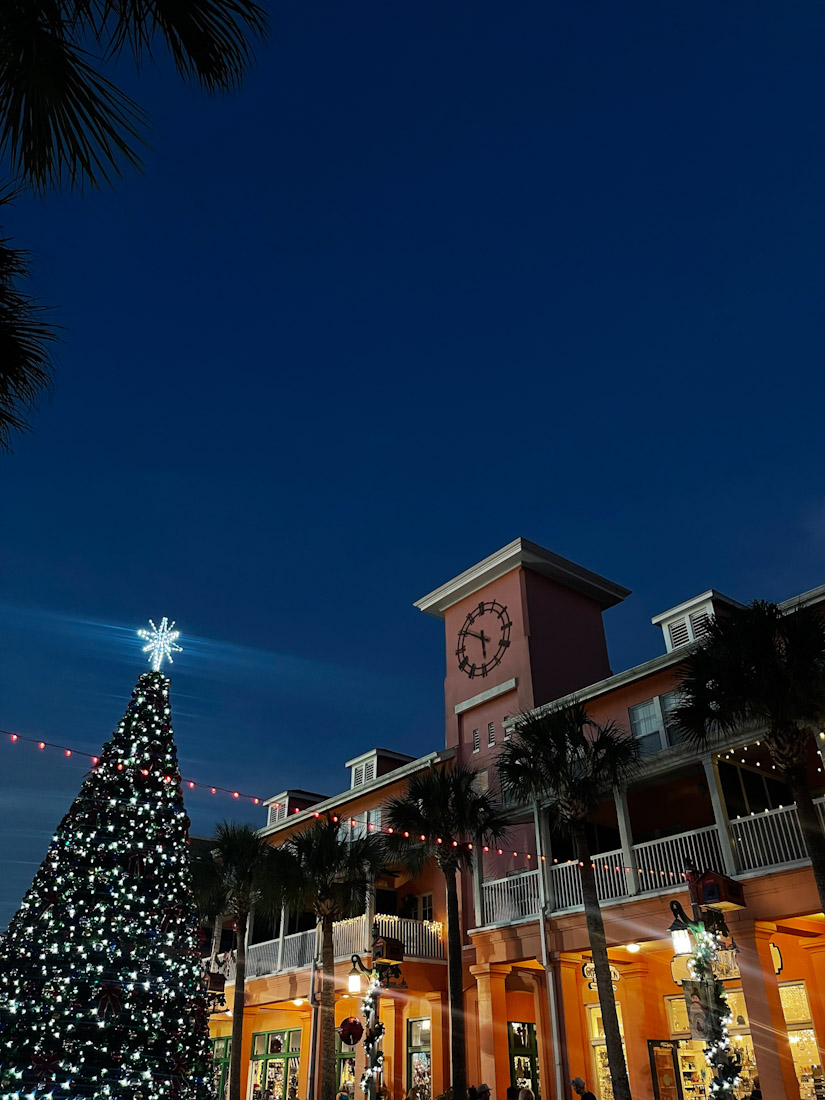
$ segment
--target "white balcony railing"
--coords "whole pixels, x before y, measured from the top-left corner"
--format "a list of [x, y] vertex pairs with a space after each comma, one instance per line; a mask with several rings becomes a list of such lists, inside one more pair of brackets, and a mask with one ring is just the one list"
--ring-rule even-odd
[[[320, 933], [314, 928], [309, 930], [285, 936], [279, 962], [280, 941], [276, 939], [249, 946], [247, 950], [247, 978], [258, 978], [297, 969], [310, 968], [314, 956], [320, 960], [321, 948]], [[439, 922], [421, 921], [378, 915], [375, 919], [379, 934], [402, 940], [406, 958], [444, 959], [443, 929]], [[365, 954], [366, 914], [334, 923], [333, 942], [336, 961], [343, 961], [355, 953]], [[234, 981], [235, 973], [234, 959], [227, 955], [227, 961], [220, 968], [230, 982]]]
[[444, 944], [441, 922], [424, 921], [381, 915], [376, 915], [375, 921], [380, 935], [400, 939], [404, 946], [405, 958], [444, 959]]
[[703, 871], [708, 870], [724, 872], [724, 865], [718, 828], [714, 825], [704, 828], [633, 846], [634, 864], [632, 871], [637, 877], [637, 892], [647, 892], [673, 886], [678, 886], [685, 881], [684, 874], [685, 867], [690, 864]]
[[540, 893], [538, 869], [500, 879], [482, 883], [482, 902], [484, 924], [490, 924], [519, 920], [538, 914]]

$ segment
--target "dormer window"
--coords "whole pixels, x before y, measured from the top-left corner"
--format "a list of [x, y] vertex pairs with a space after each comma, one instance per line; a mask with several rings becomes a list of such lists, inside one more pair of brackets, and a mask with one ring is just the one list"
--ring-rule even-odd
[[701, 640], [707, 633], [710, 619], [718, 615], [724, 615], [728, 608], [743, 606], [713, 590], [710, 590], [651, 619], [651, 623], [662, 627], [667, 653], [689, 644]]

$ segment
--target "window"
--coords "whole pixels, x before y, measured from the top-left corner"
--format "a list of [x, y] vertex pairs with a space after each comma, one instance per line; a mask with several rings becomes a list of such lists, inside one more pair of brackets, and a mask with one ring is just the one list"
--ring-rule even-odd
[[408, 1089], [419, 1100], [431, 1100], [432, 1093], [431, 1080], [431, 1022], [429, 1018], [407, 1020], [407, 1067]]
[[289, 1088], [297, 1088], [298, 1082], [301, 1039], [301, 1029], [295, 1029], [253, 1034], [252, 1041], [250, 1100], [286, 1100]]
[[356, 1089], [355, 1064], [356, 1058], [355, 1047], [344, 1043], [337, 1029], [335, 1035], [338, 1091], [346, 1093], [350, 1097], [354, 1097]]
[[492, 721], [488, 725], [488, 746], [494, 746], [496, 742], [495, 733], [495, 725]]
[[213, 1039], [212, 1044], [213, 1071], [214, 1089], [214, 1096], [219, 1100], [227, 1100], [229, 1088], [229, 1067], [231, 1056], [231, 1037]]
[[659, 697], [659, 701], [667, 742], [670, 746], [684, 743], [685, 739], [684, 734], [679, 731], [674, 722], [673, 712], [680, 702], [680, 691], [671, 691]]
[[433, 921], [433, 894], [429, 894], [421, 895], [419, 899], [419, 909], [420, 915], [419, 919], [423, 921]]
[[478, 752], [480, 749], [480, 735], [478, 729], [474, 729], [472, 734], [473, 752]]
[[532, 1022], [507, 1022], [511, 1085], [520, 1089], [531, 1089], [536, 1097], [540, 1096], [539, 1066], [535, 1026]]
[[662, 749], [662, 723], [658, 700], [654, 698], [629, 708], [629, 714], [631, 730], [639, 745], [639, 750], [642, 757], [648, 756], [658, 752]]
[[502, 722], [503, 728], [503, 740], [510, 740], [510, 729], [505, 725], [510, 719], [510, 715], [505, 715]]

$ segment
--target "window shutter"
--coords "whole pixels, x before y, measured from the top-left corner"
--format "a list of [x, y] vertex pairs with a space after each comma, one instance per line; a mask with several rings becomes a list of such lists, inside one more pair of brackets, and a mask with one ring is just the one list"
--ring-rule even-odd
[[495, 745], [496, 740], [495, 735], [495, 726], [493, 722], [488, 723], [488, 745], [491, 746]]
[[353, 787], [358, 786], [363, 784], [364, 780], [364, 765], [359, 765], [354, 768]]
[[370, 761], [364, 764], [364, 782], [367, 783], [371, 781], [374, 777], [375, 767], [374, 761]]
[[480, 747], [480, 735], [478, 729], [474, 729], [472, 734], [473, 748], [473, 752], [479, 751]]
[[705, 610], [690, 613], [690, 625], [693, 633], [694, 639], [700, 639], [707, 633], [709, 622], [708, 612]]
[[683, 618], [669, 624], [668, 629], [672, 647], [676, 648], [689, 642], [690, 638], [688, 629], [687, 620]]
[[[504, 725], [503, 726], [504, 731], [503, 736], [503, 740], [510, 740], [510, 729]], [[505, 715], [502, 723], [506, 723], [510, 720], [510, 715]]]

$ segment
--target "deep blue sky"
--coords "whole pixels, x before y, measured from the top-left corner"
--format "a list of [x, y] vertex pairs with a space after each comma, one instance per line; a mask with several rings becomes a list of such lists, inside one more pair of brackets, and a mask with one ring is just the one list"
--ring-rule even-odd
[[[118, 721], [142, 662], [130, 631], [166, 613], [179, 621], [186, 651], [173, 668], [176, 732], [185, 772], [267, 795], [293, 785], [332, 793], [346, 785], [343, 760], [375, 743], [418, 754], [443, 743], [441, 624], [413, 610], [414, 599], [521, 533], [634, 589], [633, 597], [606, 616], [614, 670], [663, 651], [650, 616], [712, 585], [738, 598], [784, 598], [825, 581], [821, 418], [825, 271], [825, 138], [822, 121], [825, 14], [820, 3], [638, 3], [289, 0], [274, 7], [272, 36], [239, 94], [208, 101], [160, 67], [125, 79], [154, 121], [144, 175], [128, 174], [114, 191], [19, 202], [5, 228], [37, 254], [37, 289], [66, 327], [54, 393], [2, 469], [3, 653], [0, 726], [94, 750]], [[81, 778], [81, 764], [0, 742], [1, 928], [14, 910]], [[189, 805], [198, 832], [239, 808], [198, 794]]]

